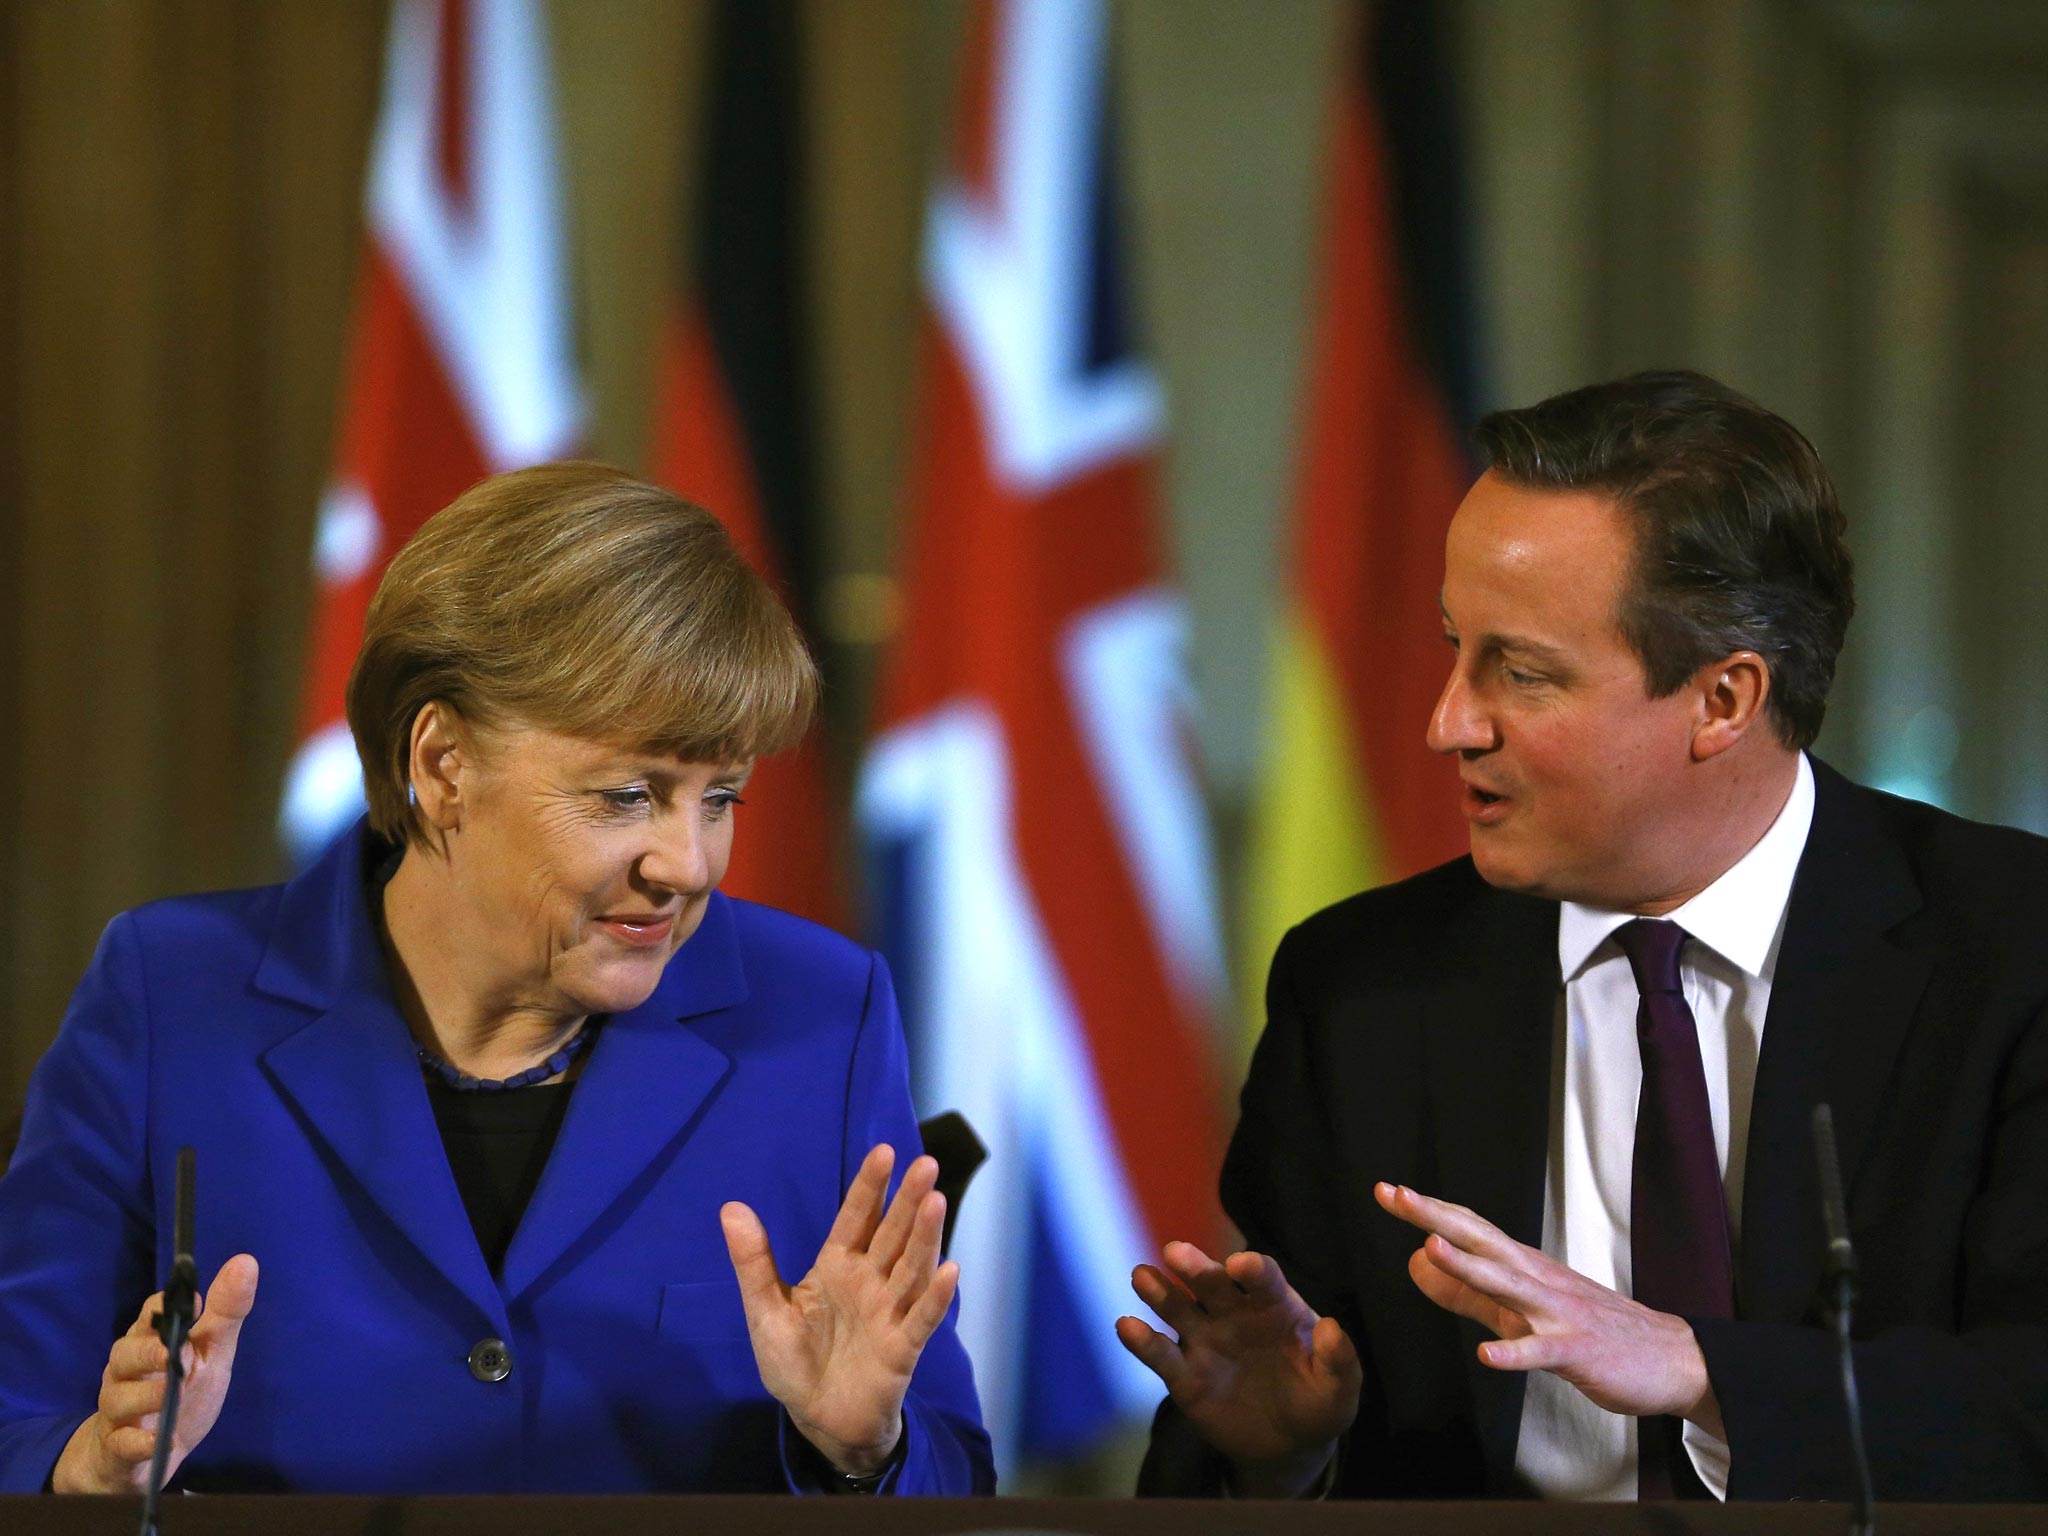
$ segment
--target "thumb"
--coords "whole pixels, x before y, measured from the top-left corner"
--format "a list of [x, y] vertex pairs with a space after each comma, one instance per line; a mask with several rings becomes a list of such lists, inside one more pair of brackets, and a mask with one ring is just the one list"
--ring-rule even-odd
[[252, 1310], [257, 1290], [259, 1271], [256, 1259], [247, 1253], [231, 1257], [217, 1273], [210, 1287], [197, 1301], [199, 1316], [192, 1331], [194, 1345], [233, 1348], [242, 1325]]
[[784, 1289], [774, 1261], [768, 1237], [761, 1221], [749, 1206], [737, 1201], [725, 1203], [720, 1212], [720, 1222], [750, 1326], [754, 1323], [761, 1309], [781, 1299]]
[[1311, 1355], [1317, 1369], [1330, 1378], [1346, 1393], [1356, 1393], [1362, 1383], [1362, 1369], [1356, 1348], [1342, 1327], [1333, 1317], [1325, 1316], [1317, 1321], [1311, 1337]]

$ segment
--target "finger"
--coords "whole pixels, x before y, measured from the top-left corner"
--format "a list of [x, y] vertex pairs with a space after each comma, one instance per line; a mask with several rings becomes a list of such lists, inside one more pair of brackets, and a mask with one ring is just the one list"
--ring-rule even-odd
[[163, 1306], [163, 1292], [158, 1291], [145, 1300], [135, 1320], [123, 1337], [154, 1336], [154, 1319]]
[[153, 1428], [145, 1429], [131, 1424], [110, 1429], [100, 1435], [100, 1446], [115, 1460], [130, 1466], [139, 1466], [148, 1462], [154, 1453], [155, 1436]]
[[1228, 1256], [1223, 1263], [1224, 1272], [1253, 1305], [1292, 1305], [1300, 1302], [1300, 1298], [1286, 1280], [1280, 1264], [1269, 1256], [1251, 1251], [1241, 1251]]
[[1434, 1234], [1425, 1240], [1424, 1249], [1434, 1266], [1497, 1304], [1525, 1314], [1542, 1311], [1549, 1292], [1540, 1282], [1513, 1266], [1469, 1251], [1449, 1241], [1441, 1234]]
[[786, 1293], [775, 1264], [770, 1243], [763, 1224], [751, 1208], [740, 1202], [728, 1202], [720, 1210], [721, 1226], [740, 1291], [744, 1310], [751, 1329], [764, 1311], [785, 1297]]
[[1464, 1250], [1506, 1261], [1522, 1246], [1467, 1207], [1429, 1197], [1407, 1187], [1382, 1183], [1375, 1186], [1375, 1197], [1386, 1211], [1422, 1230], [1443, 1235]]
[[1167, 1266], [1187, 1287], [1203, 1310], [1213, 1316], [1225, 1314], [1243, 1305], [1246, 1298], [1222, 1265], [1193, 1244], [1185, 1242], [1168, 1242], [1161, 1251]]
[[1554, 1370], [1568, 1363], [1570, 1352], [1566, 1341], [1554, 1335], [1548, 1336], [1531, 1333], [1519, 1339], [1489, 1341], [1478, 1346], [1478, 1356], [1482, 1363], [1493, 1369], [1507, 1371]]
[[925, 1198], [936, 1185], [938, 1166], [936, 1160], [925, 1155], [913, 1160], [868, 1247], [869, 1258], [881, 1272], [890, 1274], [910, 1240]]
[[191, 1335], [194, 1344], [210, 1351], [223, 1351], [231, 1356], [243, 1324], [253, 1309], [259, 1278], [258, 1263], [252, 1255], [237, 1254], [224, 1263], [204, 1295], [194, 1299], [198, 1318]]
[[111, 1425], [139, 1425], [146, 1416], [153, 1415], [161, 1409], [166, 1389], [166, 1378], [159, 1375], [136, 1380], [112, 1382], [104, 1386], [99, 1397], [99, 1414]]
[[1132, 1287], [1138, 1298], [1184, 1339], [1191, 1327], [1199, 1327], [1205, 1317], [1191, 1294], [1174, 1278], [1151, 1265], [1138, 1265], [1132, 1273]]
[[862, 1252], [867, 1247], [880, 1219], [883, 1198], [894, 1159], [894, 1149], [886, 1144], [878, 1144], [868, 1152], [851, 1183], [824, 1244]]
[[1159, 1378], [1171, 1394], [1186, 1377], [1186, 1363], [1181, 1350], [1176, 1342], [1135, 1317], [1123, 1316], [1116, 1321], [1115, 1330], [1120, 1343]]
[[167, 1367], [168, 1353], [164, 1343], [151, 1333], [140, 1335], [128, 1334], [117, 1340], [110, 1350], [106, 1375], [107, 1380], [135, 1380], [150, 1374], [164, 1372]]
[[891, 1289], [897, 1300], [897, 1313], [907, 1312], [917, 1295], [928, 1282], [938, 1261], [943, 1232], [946, 1205], [945, 1196], [935, 1191], [925, 1193], [919, 1205], [909, 1239], [890, 1274]]
[[957, 1264], [949, 1260], [934, 1272], [930, 1284], [911, 1308], [904, 1320], [905, 1333], [913, 1349], [920, 1352], [944, 1319], [957, 1291], [959, 1269]]
[[1409, 1261], [1410, 1278], [1431, 1302], [1445, 1310], [1477, 1322], [1495, 1333], [1506, 1332], [1502, 1309], [1493, 1301], [1436, 1265], [1427, 1249], [1417, 1249]]
[[1356, 1391], [1362, 1384], [1362, 1365], [1354, 1343], [1339, 1323], [1332, 1317], [1322, 1316], [1317, 1322], [1311, 1336], [1311, 1358], [1315, 1367], [1347, 1391]]

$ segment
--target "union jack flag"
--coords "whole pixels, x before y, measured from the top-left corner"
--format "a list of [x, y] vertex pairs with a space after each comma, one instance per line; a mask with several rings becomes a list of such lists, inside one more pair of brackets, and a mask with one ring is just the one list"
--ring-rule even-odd
[[578, 442], [584, 410], [568, 332], [547, 48], [540, 0], [404, 0], [395, 8], [366, 199], [366, 234], [334, 472], [321, 508], [315, 550], [315, 598], [297, 749], [288, 770], [280, 828], [295, 857], [307, 863], [362, 810], [361, 772], [343, 713], [343, 693], [369, 603], [388, 561], [425, 519], [485, 475], [562, 456]]
[[1013, 0], [979, 5], [967, 45], [954, 164], [931, 200], [923, 256], [922, 391], [905, 548], [905, 623], [886, 675], [881, 722], [857, 790], [882, 943], [896, 970], [924, 1107], [964, 1111], [992, 1150], [953, 1238], [963, 1274], [961, 1322], [1001, 1466], [1080, 1451], [1159, 1401], [1159, 1385], [1114, 1339], [1113, 1319], [1131, 1308], [1129, 1270], [1167, 1238], [1208, 1239], [1220, 1224], [1212, 1196], [1220, 1142], [1209, 1024], [1224, 986], [1203, 800], [1187, 743], [1183, 607], [1165, 581], [1154, 521], [1162, 391], [1133, 346], [1119, 250], [1105, 8], [1094, 0]]

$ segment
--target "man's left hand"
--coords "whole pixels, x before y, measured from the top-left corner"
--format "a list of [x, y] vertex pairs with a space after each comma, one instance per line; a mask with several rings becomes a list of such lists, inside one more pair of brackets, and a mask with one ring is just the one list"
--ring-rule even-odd
[[1726, 1436], [1703, 1356], [1691, 1328], [1682, 1318], [1653, 1310], [1587, 1278], [1535, 1249], [1517, 1242], [1467, 1208], [1424, 1196], [1408, 1188], [1382, 1183], [1375, 1186], [1376, 1199], [1387, 1212], [1429, 1234], [1408, 1264], [1412, 1280], [1433, 1303], [1490, 1329], [1499, 1337], [1478, 1347], [1482, 1363], [1499, 1370], [1547, 1370], [1567, 1381], [1602, 1409], [1633, 1416], [1672, 1415], [1687, 1419], [1721, 1439]]

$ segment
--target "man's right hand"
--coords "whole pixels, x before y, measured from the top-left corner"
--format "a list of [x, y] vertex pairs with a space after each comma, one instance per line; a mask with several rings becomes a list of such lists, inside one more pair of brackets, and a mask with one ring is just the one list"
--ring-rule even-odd
[[[146, 1481], [166, 1385], [167, 1350], [151, 1324], [164, 1301], [161, 1292], [148, 1298], [128, 1332], [113, 1344], [102, 1380], [97, 1409], [71, 1436], [52, 1473], [51, 1488], [56, 1493], [130, 1493], [141, 1490]], [[186, 1346], [185, 1380], [165, 1479], [169, 1479], [217, 1420], [229, 1383], [241, 1326], [253, 1307], [258, 1277], [256, 1259], [244, 1253], [226, 1261], [198, 1305], [197, 1317]]]
[[1316, 1314], [1287, 1283], [1276, 1260], [1254, 1252], [1237, 1252], [1219, 1264], [1192, 1244], [1177, 1241], [1163, 1247], [1164, 1269], [1139, 1265], [1131, 1278], [1136, 1295], [1178, 1335], [1177, 1341], [1131, 1316], [1117, 1321], [1118, 1340], [1161, 1378], [1177, 1406], [1204, 1439], [1235, 1464], [1235, 1491], [1244, 1496], [1292, 1497], [1307, 1490], [1321, 1474], [1356, 1415], [1363, 1375], [1355, 1347], [1336, 1320]]

